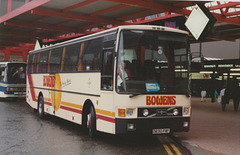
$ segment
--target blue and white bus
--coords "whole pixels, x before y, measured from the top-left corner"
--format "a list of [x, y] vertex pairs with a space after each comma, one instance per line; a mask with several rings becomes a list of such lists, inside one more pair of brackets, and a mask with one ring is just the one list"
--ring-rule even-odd
[[0, 98], [16, 98], [14, 97], [24, 98], [26, 95], [26, 63], [22, 62], [0, 62]]

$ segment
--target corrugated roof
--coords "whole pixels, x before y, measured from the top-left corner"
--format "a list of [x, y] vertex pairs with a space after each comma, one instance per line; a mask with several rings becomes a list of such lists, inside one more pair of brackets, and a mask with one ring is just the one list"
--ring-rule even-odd
[[[192, 1], [173, 1], [151, 0], [148, 1], [128, 0], [54, 0], [33, 0], [18, 8], [4, 15], [0, 16], [0, 49], [16, 46], [22, 43], [34, 43], [38, 39], [50, 39], [59, 38], [59, 35], [68, 34], [68, 33], [82, 35], [91, 33], [114, 26], [128, 24], [140, 24], [151, 21], [180, 16], [188, 16], [191, 12], [191, 7], [196, 3]], [[216, 1], [211, 3], [207, 2], [205, 4], [217, 19], [217, 22], [208, 37], [206, 41], [226, 40], [233, 41], [240, 38], [240, 2], [235, 1], [228, 2]], [[196, 41], [192, 38], [191, 38], [192, 42]]]

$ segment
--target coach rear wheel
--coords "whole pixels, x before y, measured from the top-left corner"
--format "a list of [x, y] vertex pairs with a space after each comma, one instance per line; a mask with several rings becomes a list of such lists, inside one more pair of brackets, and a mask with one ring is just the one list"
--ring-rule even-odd
[[95, 138], [96, 132], [96, 115], [93, 107], [91, 106], [89, 111], [87, 115], [87, 126], [89, 134], [89, 136], [93, 138], [94, 136]]
[[44, 116], [44, 100], [42, 96], [40, 96], [38, 102], [38, 113], [40, 118], [43, 118]]

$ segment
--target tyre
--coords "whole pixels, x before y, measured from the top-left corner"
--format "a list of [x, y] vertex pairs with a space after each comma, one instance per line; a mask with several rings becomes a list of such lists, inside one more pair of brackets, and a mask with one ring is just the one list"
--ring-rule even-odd
[[93, 106], [91, 106], [87, 115], [87, 119], [86, 123], [87, 123], [86, 125], [88, 129], [89, 136], [92, 138], [94, 138], [96, 135], [96, 114], [94, 109]]
[[43, 118], [44, 116], [44, 101], [43, 96], [40, 96], [38, 100], [38, 114], [40, 118]]

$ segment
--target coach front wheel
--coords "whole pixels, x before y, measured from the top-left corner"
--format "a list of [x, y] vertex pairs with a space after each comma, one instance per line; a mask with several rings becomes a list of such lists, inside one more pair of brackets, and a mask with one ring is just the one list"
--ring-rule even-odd
[[95, 138], [96, 132], [96, 114], [94, 109], [93, 106], [91, 106], [87, 115], [87, 126], [89, 134], [89, 136], [93, 138], [94, 136]]
[[38, 114], [40, 118], [43, 118], [44, 116], [44, 101], [43, 96], [40, 96], [38, 100]]

